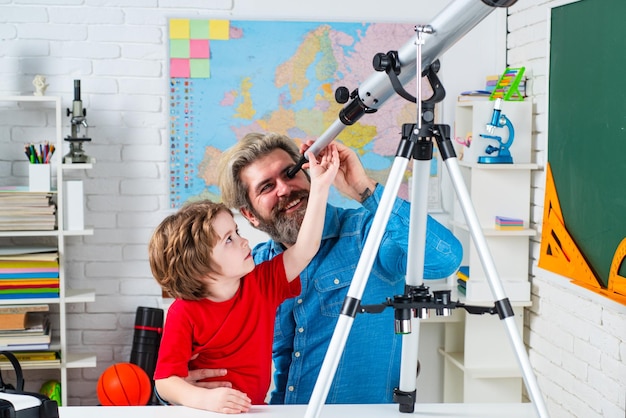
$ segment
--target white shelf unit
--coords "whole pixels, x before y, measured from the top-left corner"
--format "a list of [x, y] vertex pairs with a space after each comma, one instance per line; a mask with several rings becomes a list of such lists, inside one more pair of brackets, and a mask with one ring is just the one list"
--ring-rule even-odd
[[[530, 284], [528, 280], [529, 260], [528, 262], [529, 238], [537, 234], [534, 229], [529, 228], [531, 170], [538, 168], [535, 164], [481, 164], [460, 162], [459, 166], [477, 216], [505, 291], [511, 301], [522, 302], [530, 299]], [[462, 264], [470, 267], [470, 279], [467, 283], [466, 298], [472, 301], [493, 301], [492, 295], [480, 259], [480, 255], [470, 237], [470, 231], [466, 224], [458, 201], [456, 200], [452, 220], [453, 230], [464, 246], [464, 259]], [[524, 223], [524, 230], [499, 230], [495, 228], [495, 219], [497, 215], [522, 219]]]
[[[530, 306], [529, 257], [529, 239], [537, 233], [529, 227], [531, 188], [531, 171], [540, 167], [530, 162], [530, 147], [532, 119], [531, 102], [503, 102], [502, 111], [511, 121], [515, 130], [515, 138], [510, 150], [514, 164], [486, 164], [477, 162], [478, 155], [487, 155], [484, 151], [488, 144], [479, 135], [486, 132], [485, 126], [491, 119], [494, 103], [489, 101], [458, 102], [456, 115], [455, 136], [465, 138], [469, 135], [473, 137], [470, 148], [464, 146], [459, 153], [464, 159], [458, 162], [460, 170], [504, 290], [513, 307], [515, 321], [520, 335], [523, 330], [523, 312], [525, 306]], [[505, 326], [497, 315], [472, 315], [460, 309], [444, 326], [444, 344], [439, 351], [444, 359], [444, 402], [521, 402], [523, 377]], [[451, 220], [453, 232], [462, 242], [464, 250], [463, 265], [469, 266], [469, 278], [462, 301], [471, 305], [493, 306], [494, 299], [476, 247], [473, 242], [459, 203], [456, 199]], [[525, 227], [520, 230], [500, 230], [495, 227], [495, 216], [502, 216], [522, 219]]]
[[[6, 305], [39, 303], [53, 305], [58, 305], [58, 323], [53, 325], [53, 329], [58, 329], [56, 337], [54, 335], [50, 349], [60, 352], [61, 364], [54, 365], [33, 363], [23, 368], [30, 370], [59, 369], [62, 392], [62, 404], [67, 406], [68, 392], [68, 369], [96, 367], [96, 353], [73, 353], [68, 350], [67, 327], [67, 305], [74, 303], [86, 303], [95, 301], [95, 289], [69, 289], [65, 261], [66, 260], [65, 245], [66, 238], [78, 236], [93, 235], [93, 229], [71, 230], [64, 229], [63, 184], [64, 174], [71, 170], [83, 170], [92, 168], [92, 164], [62, 164], [63, 150], [61, 97], [51, 96], [0, 96], [0, 112], [17, 115], [21, 112], [29, 112], [33, 115], [38, 114], [54, 115], [49, 119], [42, 118], [44, 130], [54, 129], [54, 141], [50, 141], [56, 148], [52, 161], [52, 191], [56, 196], [57, 209], [56, 214], [57, 227], [53, 230], [33, 231], [0, 231], [0, 236], [13, 240], [26, 239], [30, 242], [41, 240], [53, 241], [58, 248], [59, 258], [59, 298], [0, 300], [0, 304]], [[6, 146], [18, 147], [27, 141], [17, 138], [12, 138], [13, 134], [8, 134], [11, 140], [9, 145], [6, 144], [6, 138], [0, 137], [0, 141]], [[4, 161], [10, 165], [20, 164], [17, 157], [12, 161]], [[22, 158], [25, 165], [28, 163], [21, 152], [17, 156]], [[9, 124], [10, 118], [3, 118], [5, 126]], [[12, 126], [8, 126], [7, 132], [12, 132]], [[27, 178], [20, 180], [27, 185]]]

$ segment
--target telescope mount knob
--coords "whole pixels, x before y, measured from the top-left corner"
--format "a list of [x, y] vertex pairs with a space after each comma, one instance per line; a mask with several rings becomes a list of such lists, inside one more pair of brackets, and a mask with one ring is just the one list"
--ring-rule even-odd
[[350, 93], [347, 87], [343, 86], [341, 86], [336, 89], [335, 94], [335, 99], [338, 103], [342, 104], [346, 103], [349, 99], [350, 97]]

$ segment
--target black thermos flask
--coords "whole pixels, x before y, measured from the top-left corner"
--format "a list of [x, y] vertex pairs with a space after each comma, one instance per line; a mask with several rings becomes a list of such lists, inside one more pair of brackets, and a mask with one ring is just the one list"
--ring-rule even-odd
[[[137, 309], [134, 330], [133, 344], [130, 358], [130, 362], [139, 366], [146, 372], [154, 386], [153, 376], [155, 371], [157, 358], [161, 340], [164, 318], [164, 311], [158, 308], [138, 307]], [[154, 395], [151, 399], [151, 404], [154, 404]]]

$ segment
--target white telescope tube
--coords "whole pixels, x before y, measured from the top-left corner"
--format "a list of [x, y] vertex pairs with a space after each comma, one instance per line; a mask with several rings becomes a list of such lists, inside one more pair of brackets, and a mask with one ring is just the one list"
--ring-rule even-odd
[[[507, 7], [517, 0], [491, 1], [487, 4], [480, 0], [456, 0], [450, 4], [436, 16], [429, 25], [433, 30], [431, 34], [424, 34], [424, 45], [422, 49], [422, 71], [459, 40], [498, 7]], [[365, 109], [379, 109], [395, 92], [386, 72], [375, 72], [358, 87], [358, 95], [347, 104], [342, 111], [349, 109], [356, 112], [356, 116], [351, 118], [351, 124], [357, 121], [364, 113]], [[403, 85], [411, 81], [416, 75], [416, 46], [417, 34], [408, 40], [397, 52], [401, 67], [401, 71], [397, 78]], [[347, 125], [338, 118], [308, 149], [316, 155], [322, 149], [336, 138]]]

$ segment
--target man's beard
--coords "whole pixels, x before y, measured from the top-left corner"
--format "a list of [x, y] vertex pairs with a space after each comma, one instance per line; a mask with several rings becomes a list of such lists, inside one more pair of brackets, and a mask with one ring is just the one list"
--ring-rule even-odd
[[[296, 242], [299, 230], [304, 217], [308, 200], [308, 192], [302, 191], [292, 193], [287, 197], [280, 200], [276, 207], [272, 209], [269, 219], [262, 218], [253, 207], [251, 211], [257, 219], [259, 224], [256, 228], [268, 234], [272, 240], [283, 244], [287, 246], [291, 246]], [[306, 204], [294, 212], [288, 214], [284, 212], [284, 206], [296, 199], [300, 199]]]

